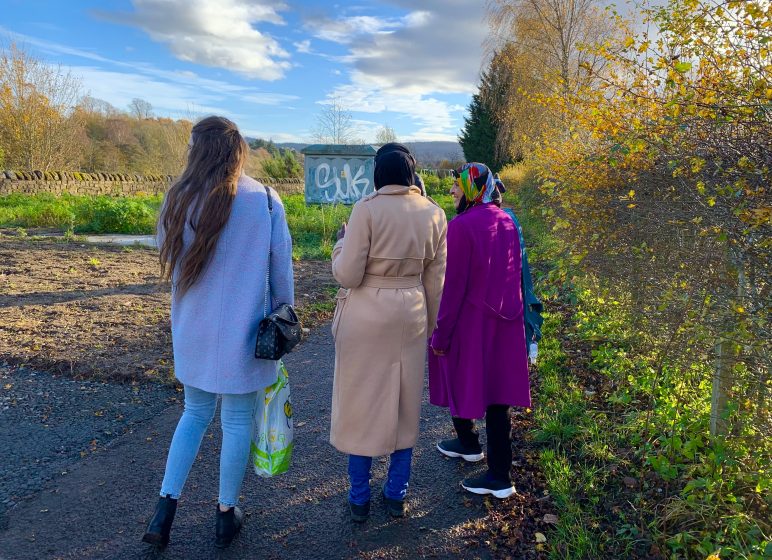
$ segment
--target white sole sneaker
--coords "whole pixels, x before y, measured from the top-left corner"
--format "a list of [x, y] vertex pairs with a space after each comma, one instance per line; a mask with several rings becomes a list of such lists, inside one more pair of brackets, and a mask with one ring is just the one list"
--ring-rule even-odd
[[451, 451], [446, 450], [441, 447], [440, 444], [435, 445], [439, 451], [444, 455], [448, 457], [455, 458], [461, 458], [468, 462], [478, 462], [484, 459], [484, 453], [474, 454], [462, 454]]
[[467, 487], [462, 482], [462, 487], [466, 490], [479, 495], [492, 495], [499, 499], [505, 499], [515, 494], [517, 492], [513, 486], [499, 490], [494, 490], [486, 488], [477, 488]]

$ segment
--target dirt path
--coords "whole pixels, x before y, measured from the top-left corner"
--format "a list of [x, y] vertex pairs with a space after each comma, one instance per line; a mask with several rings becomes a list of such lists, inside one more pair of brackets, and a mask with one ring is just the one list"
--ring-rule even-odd
[[[446, 411], [424, 403], [421, 425], [409, 495], [410, 516], [403, 520], [391, 520], [375, 499], [372, 518], [362, 526], [352, 525], [346, 516], [346, 459], [328, 444], [328, 434], [334, 347], [326, 328], [320, 328], [286, 361], [291, 375], [297, 431], [297, 449], [290, 474], [272, 479], [261, 479], [248, 472], [243, 489], [243, 506], [250, 515], [242, 535], [222, 558], [328, 559], [337, 558], [488, 558], [500, 556], [487, 549], [479, 528], [489, 515], [484, 499], [463, 494], [458, 483], [462, 477], [481, 471], [484, 466], [466, 464], [444, 458], [434, 448], [435, 441], [448, 435], [451, 426]], [[205, 440], [181, 501], [171, 543], [164, 554], [154, 555], [139, 541], [154, 503], [164, 467], [165, 453], [180, 412], [180, 405], [172, 405], [156, 416], [137, 425], [105, 449], [71, 465], [66, 476], [60, 476], [33, 497], [8, 511], [6, 528], [0, 532], [0, 559], [15, 560], [50, 558], [178, 558], [193, 559], [214, 557], [212, 541], [217, 481], [219, 426], [214, 424]], [[377, 491], [385, 476], [385, 462], [375, 462], [373, 486]]]

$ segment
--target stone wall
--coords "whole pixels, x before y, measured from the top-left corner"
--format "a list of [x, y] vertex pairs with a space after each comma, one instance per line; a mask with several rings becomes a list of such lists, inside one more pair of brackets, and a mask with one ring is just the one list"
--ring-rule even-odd
[[[26, 172], [12, 171], [0, 171], [0, 196], [11, 194], [54, 194], [126, 196], [162, 194], [166, 191], [173, 180], [173, 176], [101, 173], [67, 172], [52, 172], [30, 171]], [[304, 190], [303, 179], [285, 179], [279, 180], [258, 178], [263, 184], [269, 185], [282, 194], [302, 194]]]

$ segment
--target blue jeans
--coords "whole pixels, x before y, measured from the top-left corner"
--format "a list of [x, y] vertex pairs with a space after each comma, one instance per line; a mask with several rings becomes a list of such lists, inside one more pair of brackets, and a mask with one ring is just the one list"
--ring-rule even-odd
[[[394, 451], [390, 457], [390, 461], [387, 479], [384, 489], [384, 493], [388, 499], [403, 500], [407, 491], [411, 468], [412, 448]], [[372, 462], [372, 457], [361, 456], [351, 454], [349, 458], [348, 472], [351, 486], [349, 494], [349, 501], [354, 504], [360, 505], [364, 504], [370, 500], [370, 474]]]
[[[221, 399], [221, 420], [223, 437], [220, 459], [219, 504], [230, 507], [237, 505], [239, 493], [249, 459], [253, 417], [256, 401], [256, 392], [244, 394], [222, 394]], [[169, 495], [177, 500], [181, 494], [191, 467], [198, 453], [202, 439], [215, 413], [218, 395], [185, 385], [185, 405], [170, 446], [161, 492], [161, 496]]]

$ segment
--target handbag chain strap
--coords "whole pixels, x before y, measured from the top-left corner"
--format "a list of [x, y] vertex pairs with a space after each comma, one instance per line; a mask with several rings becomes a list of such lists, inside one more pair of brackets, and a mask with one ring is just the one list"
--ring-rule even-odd
[[273, 206], [270, 186], [265, 185], [269, 215], [269, 242], [268, 261], [266, 269], [265, 295], [264, 302], [264, 317], [267, 317], [269, 313], [268, 308], [268, 303], [270, 292], [270, 266], [272, 258], [272, 248], [271, 244], [272, 232], [272, 214]]

